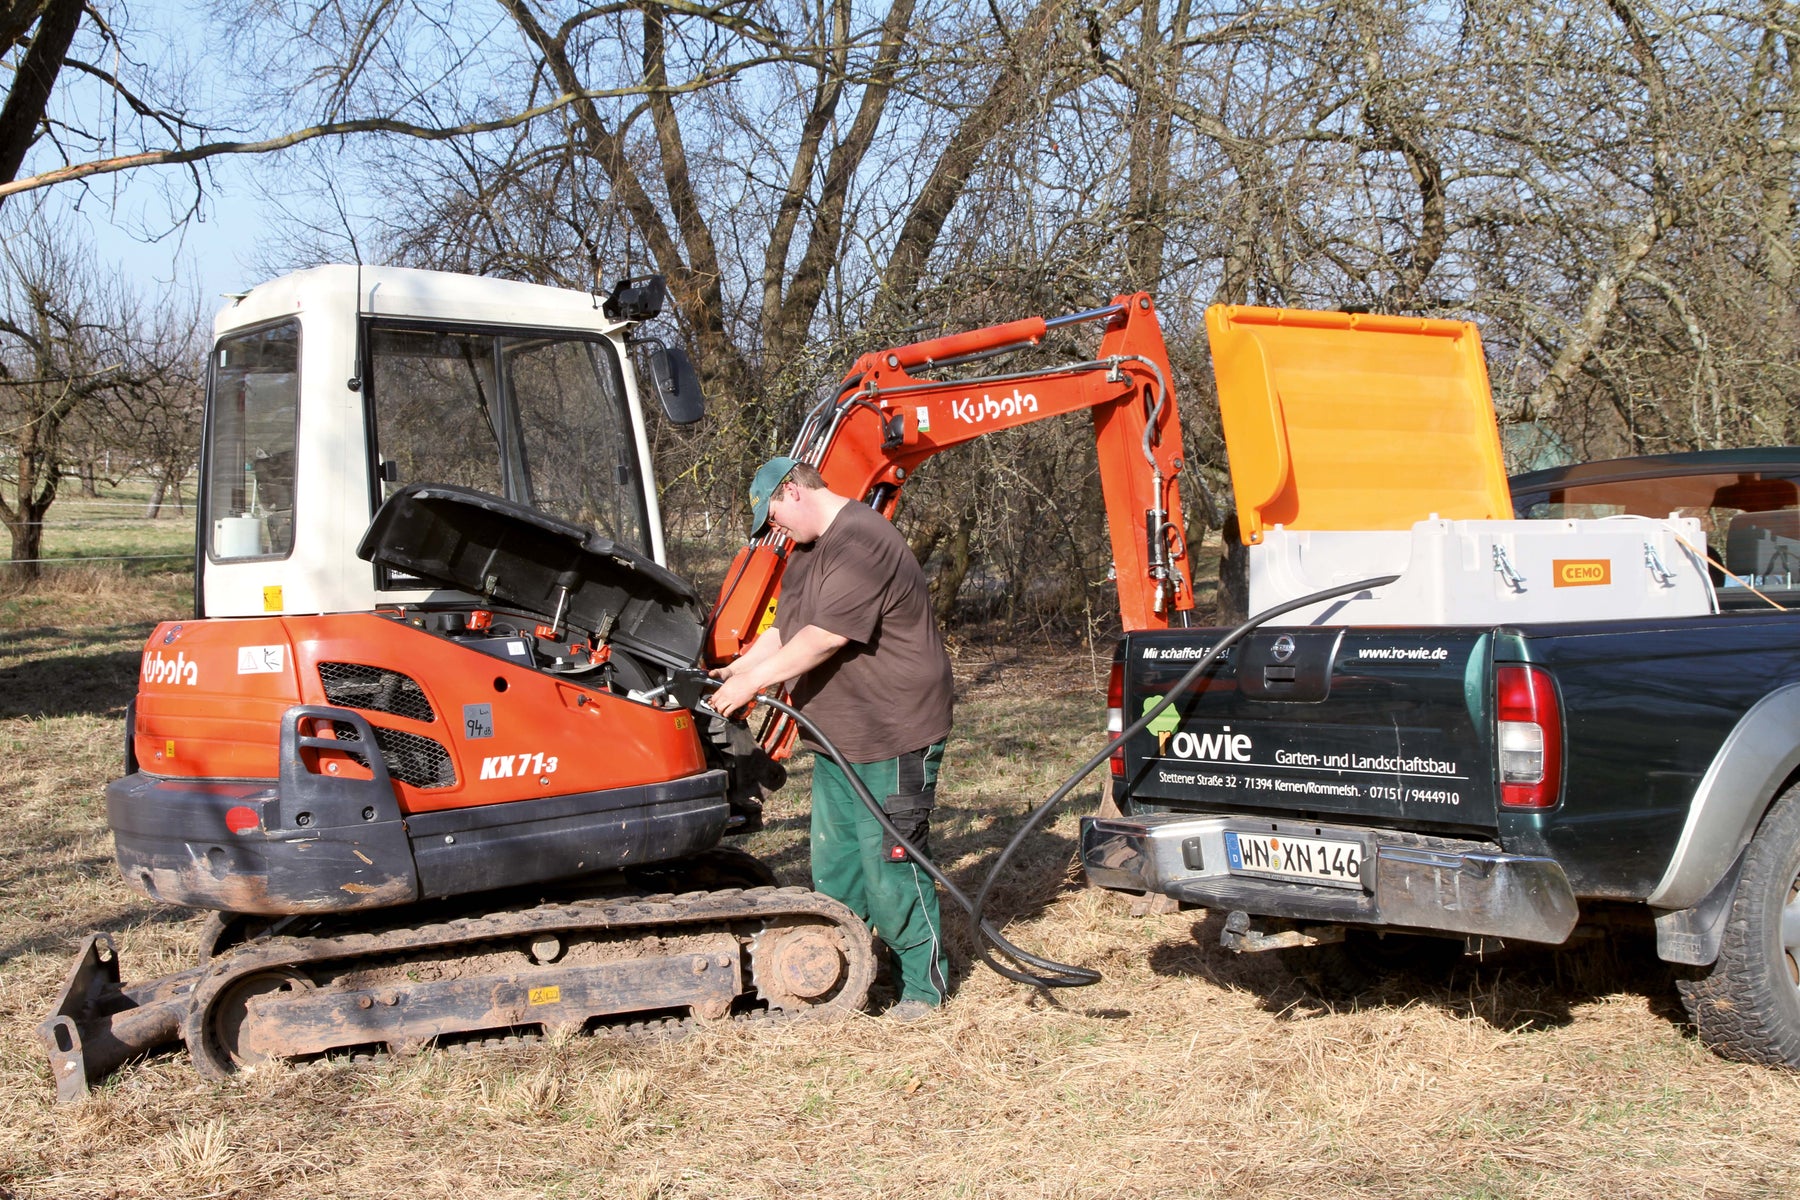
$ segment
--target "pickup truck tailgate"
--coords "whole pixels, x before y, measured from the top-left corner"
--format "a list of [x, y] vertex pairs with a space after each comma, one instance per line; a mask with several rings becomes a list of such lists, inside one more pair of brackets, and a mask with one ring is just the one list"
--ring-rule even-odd
[[[1135, 811], [1262, 812], [1283, 816], [1352, 818], [1359, 824], [1492, 836], [1497, 824], [1491, 704], [1491, 632], [1481, 629], [1314, 628], [1259, 629], [1228, 650], [1204, 678], [1126, 745], [1126, 786]], [[1156, 704], [1225, 630], [1134, 633], [1123, 643], [1127, 724]]]

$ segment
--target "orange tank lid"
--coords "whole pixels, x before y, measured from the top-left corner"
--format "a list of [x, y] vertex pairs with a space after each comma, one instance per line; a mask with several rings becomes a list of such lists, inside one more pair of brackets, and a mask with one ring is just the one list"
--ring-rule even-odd
[[1445, 519], [1505, 519], [1512, 510], [1484, 357], [1476, 327], [1467, 322], [1397, 316], [1218, 305], [1206, 315], [1241, 535], [1246, 544], [1257, 544], [1275, 524], [1296, 530], [1402, 530], [1434, 514]]

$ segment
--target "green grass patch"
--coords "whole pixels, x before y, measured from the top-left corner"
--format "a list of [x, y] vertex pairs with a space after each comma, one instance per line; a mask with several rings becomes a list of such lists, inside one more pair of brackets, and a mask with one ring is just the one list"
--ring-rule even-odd
[[178, 509], [172, 501], [164, 504], [158, 517], [145, 517], [149, 490], [146, 484], [130, 483], [111, 488], [101, 487], [99, 497], [83, 497], [71, 483], [67, 483], [46, 515], [40, 554], [45, 578], [80, 569], [114, 564], [130, 576], [145, 577], [181, 569], [193, 560], [196, 520], [192, 496], [184, 496], [184, 507]]

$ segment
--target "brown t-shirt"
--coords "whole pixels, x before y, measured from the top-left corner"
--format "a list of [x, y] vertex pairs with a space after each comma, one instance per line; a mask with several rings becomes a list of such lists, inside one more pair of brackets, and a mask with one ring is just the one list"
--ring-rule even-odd
[[849, 643], [796, 683], [793, 700], [852, 763], [876, 762], [928, 746], [948, 736], [952, 723], [952, 678], [950, 664], [931, 611], [926, 577], [902, 535], [875, 510], [853, 502], [839, 511], [823, 534], [810, 545], [793, 547], [774, 622], [784, 642], [809, 624], [845, 637]]

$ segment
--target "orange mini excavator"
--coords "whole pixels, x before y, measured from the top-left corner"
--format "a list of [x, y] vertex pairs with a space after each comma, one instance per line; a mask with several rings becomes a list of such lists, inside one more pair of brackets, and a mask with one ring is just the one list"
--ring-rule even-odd
[[[661, 309], [661, 279], [624, 281], [607, 296], [423, 271], [334, 265], [286, 277], [245, 293], [217, 319], [207, 386], [194, 619], [160, 623], [147, 641], [126, 743], [126, 774], [107, 788], [107, 812], [124, 881], [153, 899], [212, 911], [194, 968], [127, 986], [107, 935], [89, 937], [41, 1031], [61, 1099], [73, 1099], [124, 1061], [179, 1039], [211, 1078], [260, 1061], [538, 1036], [550, 1031], [659, 1031], [702, 1020], [844, 1014], [862, 1005], [876, 965], [868, 932], [843, 905], [803, 889], [778, 887], [766, 866], [720, 842], [755, 817], [760, 789], [778, 783], [788, 730], [770, 722], [757, 738], [702, 706], [703, 666], [730, 660], [755, 636], [776, 600], [787, 546], [771, 535], [741, 551], [710, 617], [692, 586], [666, 569], [643, 403], [652, 389], [678, 424], [701, 416], [687, 359], [639, 331]], [[1080, 408], [1093, 412], [1125, 621], [1134, 630], [1183, 620], [1192, 600], [1175, 479], [1183, 464], [1169, 364], [1150, 298], [1136, 294], [1067, 318], [1027, 320], [866, 355], [807, 419], [792, 453], [820, 468], [830, 485], [891, 515], [908, 474], [935, 452], [979, 435]], [[1053, 368], [983, 374], [982, 363], [1080, 323], [1101, 327], [1097, 353]], [[645, 360], [653, 387], [639, 389], [633, 358]]]

